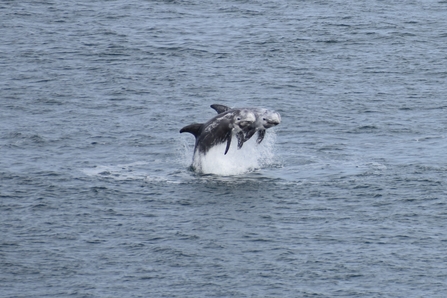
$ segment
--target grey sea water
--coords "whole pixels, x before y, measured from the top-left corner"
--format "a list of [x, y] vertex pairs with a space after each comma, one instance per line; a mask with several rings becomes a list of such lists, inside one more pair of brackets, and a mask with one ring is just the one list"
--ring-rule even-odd
[[[447, 1], [61, 1], [0, 1], [0, 297], [445, 297], [447, 290], [447, 139]], [[217, 155], [209, 164], [221, 172], [207, 175], [190, 171], [194, 137], [179, 134], [180, 128], [193, 122], [203, 122], [214, 116], [213, 102], [235, 107], [265, 107], [281, 112], [282, 124], [268, 131], [262, 145], [248, 144], [228, 157]]]

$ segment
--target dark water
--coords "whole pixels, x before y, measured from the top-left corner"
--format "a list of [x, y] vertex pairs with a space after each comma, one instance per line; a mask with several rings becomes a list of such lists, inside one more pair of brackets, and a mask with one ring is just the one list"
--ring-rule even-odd
[[[447, 1], [125, 1], [1, 1], [0, 12], [0, 297], [444, 297], [447, 290], [447, 139]], [[187, 170], [192, 158], [193, 137], [177, 133], [182, 126], [211, 118], [215, 114], [208, 106], [213, 103], [273, 108], [282, 114], [282, 124], [267, 132], [262, 160], [255, 169], [239, 175], [201, 175]], [[244, 161], [236, 150], [233, 165]]]

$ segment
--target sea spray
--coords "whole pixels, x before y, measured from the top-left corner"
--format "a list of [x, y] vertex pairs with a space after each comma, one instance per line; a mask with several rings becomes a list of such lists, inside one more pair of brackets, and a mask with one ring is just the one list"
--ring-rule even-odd
[[191, 166], [191, 153], [194, 149], [194, 145], [190, 143], [190, 137], [182, 136], [183, 137], [179, 138], [180, 142], [177, 145], [176, 152], [177, 150], [178, 162], [182, 167], [187, 167]]
[[[225, 176], [234, 175], [238, 175], [253, 171], [260, 168], [268, 165], [273, 162], [274, 152], [274, 147], [276, 136], [274, 130], [269, 130], [267, 133], [265, 138], [261, 144], [256, 144], [256, 136], [245, 142], [241, 149], [237, 149], [237, 142], [236, 138], [233, 138], [231, 146], [227, 154], [224, 155], [226, 143], [224, 143], [214, 146], [204, 155], [198, 152], [194, 153], [193, 161], [191, 167], [197, 172], [203, 174], [212, 174]], [[188, 146], [184, 144], [185, 150]]]

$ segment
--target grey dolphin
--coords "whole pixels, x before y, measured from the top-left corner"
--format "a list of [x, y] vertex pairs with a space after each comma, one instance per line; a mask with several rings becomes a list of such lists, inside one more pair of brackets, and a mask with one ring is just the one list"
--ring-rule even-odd
[[[244, 110], [248, 110], [253, 112], [256, 117], [255, 121], [249, 125], [243, 128], [241, 132], [238, 133], [238, 148], [241, 148], [244, 142], [248, 141], [257, 131], [258, 133], [257, 143], [260, 144], [264, 138], [266, 129], [273, 127], [281, 123], [281, 117], [279, 113], [272, 110], [261, 108], [244, 108]], [[214, 104], [210, 106], [219, 113], [223, 113], [234, 110], [234, 111], [239, 109], [229, 107], [224, 105]]]
[[179, 133], [188, 132], [194, 135], [196, 139], [194, 152], [198, 151], [199, 153], [206, 154], [210, 148], [221, 143], [227, 143], [224, 154], [227, 154], [231, 144], [232, 135], [240, 135], [244, 128], [249, 126], [256, 121], [256, 117], [254, 113], [247, 109], [239, 109], [237, 110], [230, 110], [220, 113], [205, 123], [194, 123], [186, 126], [181, 129]]

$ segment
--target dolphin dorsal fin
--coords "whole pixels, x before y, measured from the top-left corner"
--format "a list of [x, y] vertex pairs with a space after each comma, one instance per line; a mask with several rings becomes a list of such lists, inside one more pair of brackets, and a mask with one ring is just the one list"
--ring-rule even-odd
[[210, 107], [214, 109], [218, 114], [225, 112], [231, 109], [230, 107], [224, 105], [216, 104], [212, 104]]
[[203, 125], [202, 123], [194, 123], [189, 125], [188, 125], [184, 127], [180, 130], [180, 133], [187, 132], [192, 134], [197, 138], [200, 133], [201, 129], [202, 129]]

